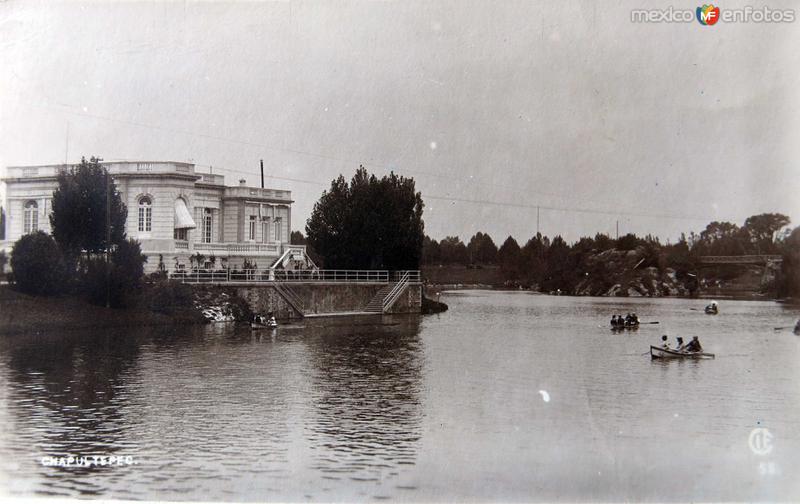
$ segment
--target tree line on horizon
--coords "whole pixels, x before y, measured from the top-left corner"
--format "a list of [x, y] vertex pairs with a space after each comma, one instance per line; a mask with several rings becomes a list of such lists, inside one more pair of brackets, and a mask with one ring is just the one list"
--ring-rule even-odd
[[291, 243], [304, 245], [318, 266], [328, 269], [377, 269], [400, 270], [449, 265], [478, 268], [495, 267], [506, 284], [526, 286], [547, 292], [557, 290], [572, 292], [582, 279], [590, 275], [602, 285], [612, 285], [618, 281], [620, 272], [593, 258], [606, 251], [633, 252], [640, 260], [636, 267], [654, 267], [662, 274], [671, 268], [679, 280], [694, 276], [701, 256], [713, 255], [783, 254], [783, 270], [777, 286], [779, 295], [800, 295], [800, 228], [789, 231], [790, 218], [780, 213], [767, 213], [750, 216], [741, 226], [734, 223], [716, 221], [709, 223], [701, 233], [682, 234], [677, 243], [663, 243], [651, 234], [643, 237], [630, 233], [616, 239], [601, 233], [569, 243], [559, 234], [551, 238], [538, 233], [521, 245], [513, 236], [509, 236], [499, 245], [486, 233], [479, 231], [465, 244], [458, 236], [448, 236], [438, 241], [424, 233], [423, 202], [412, 178], [407, 178], [391, 173], [380, 178], [370, 174], [361, 166], [349, 182], [341, 175], [332, 181], [329, 189], [323, 192], [306, 224], [305, 235], [300, 231], [292, 231]]
[[747, 218], [742, 226], [733, 223], [716, 221], [709, 223], [701, 233], [682, 234], [676, 243], [661, 243], [659, 239], [651, 235], [642, 237], [629, 233], [616, 239], [599, 232], [593, 237], [583, 237], [573, 243], [568, 243], [559, 235], [549, 238], [538, 233], [521, 245], [513, 236], [508, 236], [499, 247], [487, 233], [477, 232], [466, 244], [457, 236], [448, 236], [439, 241], [425, 235], [420, 266], [432, 266], [497, 267], [506, 283], [538, 287], [542, 291], [562, 290], [571, 291], [585, 274], [608, 274], [590, 263], [589, 258], [608, 250], [627, 251], [638, 250], [642, 257], [641, 267], [655, 267], [662, 271], [672, 267], [680, 280], [696, 269], [702, 256], [775, 255], [784, 256], [784, 271], [777, 287], [782, 294], [798, 293], [800, 282], [791, 275], [794, 264], [800, 265], [800, 257], [788, 257], [800, 253], [800, 227], [793, 230], [787, 229], [791, 219], [780, 213], [765, 213]]

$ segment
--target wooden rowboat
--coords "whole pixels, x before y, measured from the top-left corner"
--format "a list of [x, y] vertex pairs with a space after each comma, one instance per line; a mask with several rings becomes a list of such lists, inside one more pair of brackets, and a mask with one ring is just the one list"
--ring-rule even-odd
[[637, 324], [610, 326], [611, 331], [633, 330], [638, 329], [638, 328], [640, 324], [636, 323]]
[[702, 352], [681, 352], [650, 345], [650, 351], [651, 359], [661, 359], [684, 358], [694, 359], [711, 358], [711, 359], [715, 358], [715, 354]]
[[271, 323], [264, 324], [260, 324], [251, 322], [251, 329], [275, 329], [279, 326], [278, 325], [277, 323], [269, 324]]

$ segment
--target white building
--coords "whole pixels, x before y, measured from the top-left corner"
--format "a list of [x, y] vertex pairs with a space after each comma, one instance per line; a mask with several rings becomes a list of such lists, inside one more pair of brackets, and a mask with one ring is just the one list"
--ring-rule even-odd
[[[189, 257], [198, 253], [205, 257], [203, 267], [211, 267], [209, 257], [216, 257], [216, 267], [241, 267], [246, 259], [260, 269], [286, 265], [300, 258], [306, 261], [304, 246], [291, 246], [289, 242], [291, 229], [291, 193], [287, 191], [246, 186], [243, 179], [238, 186], [225, 186], [223, 175], [195, 172], [194, 164], [174, 162], [110, 162], [102, 164], [110, 173], [127, 208], [126, 235], [140, 242], [144, 253], [148, 256], [146, 271], [155, 271], [162, 260], [166, 270], [187, 269], [191, 266]], [[5, 179], [6, 239], [0, 246], [9, 253], [14, 242], [24, 234], [39, 230], [50, 232], [50, 217], [53, 192], [57, 186], [57, 174], [74, 165], [8, 166]]]

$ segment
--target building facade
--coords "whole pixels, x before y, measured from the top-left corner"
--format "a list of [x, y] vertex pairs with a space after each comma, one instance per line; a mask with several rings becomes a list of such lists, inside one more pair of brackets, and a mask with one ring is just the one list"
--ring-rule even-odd
[[[193, 164], [174, 162], [109, 162], [101, 164], [108, 170], [127, 209], [126, 235], [140, 242], [143, 252], [148, 258], [145, 268], [148, 273], [162, 267], [169, 271], [192, 268], [199, 253], [203, 268], [241, 268], [247, 263], [258, 269], [292, 266], [312, 267], [303, 247], [290, 245], [292, 199], [289, 191], [247, 186], [243, 179], [238, 186], [226, 186], [222, 175], [196, 172]], [[2, 180], [6, 185], [6, 239], [0, 246], [9, 253], [14, 242], [23, 235], [39, 230], [49, 233], [53, 191], [57, 188], [57, 175], [75, 165], [8, 166], [6, 177]]]

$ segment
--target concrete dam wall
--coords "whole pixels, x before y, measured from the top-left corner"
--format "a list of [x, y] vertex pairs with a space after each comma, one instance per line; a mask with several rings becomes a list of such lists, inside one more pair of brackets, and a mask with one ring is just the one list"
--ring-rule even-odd
[[[279, 286], [267, 283], [261, 284], [228, 285], [228, 288], [233, 288], [238, 296], [245, 300], [254, 312], [265, 314], [271, 312], [279, 319], [290, 319], [318, 315], [331, 315], [356, 312], [366, 312], [370, 304], [379, 306], [387, 290], [387, 285], [380, 283], [311, 283], [293, 282], [289, 284], [284, 283]], [[386, 313], [421, 313], [422, 286], [418, 284], [408, 284]], [[380, 310], [372, 312], [379, 314]]]

